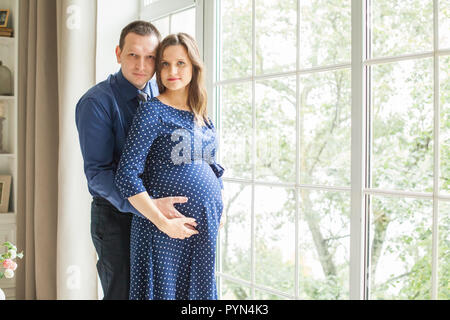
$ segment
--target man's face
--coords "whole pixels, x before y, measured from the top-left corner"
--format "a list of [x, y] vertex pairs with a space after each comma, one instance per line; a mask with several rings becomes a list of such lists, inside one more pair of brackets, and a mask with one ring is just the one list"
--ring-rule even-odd
[[121, 64], [122, 72], [125, 78], [137, 88], [142, 89], [146, 86], [147, 82], [152, 78], [155, 72], [155, 60], [157, 48], [159, 44], [157, 37], [153, 35], [147, 36], [143, 36], [133, 33], [129, 33], [125, 38], [124, 44], [122, 50], [117, 45], [116, 50], [117, 63]]

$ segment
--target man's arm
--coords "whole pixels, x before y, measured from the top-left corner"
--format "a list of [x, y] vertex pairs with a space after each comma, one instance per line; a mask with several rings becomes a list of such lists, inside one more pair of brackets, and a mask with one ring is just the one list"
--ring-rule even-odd
[[143, 217], [128, 201], [121, 196], [114, 182], [115, 169], [114, 162], [114, 150], [115, 140], [111, 116], [103, 107], [99, 102], [94, 99], [84, 99], [78, 103], [76, 110], [76, 124], [78, 130], [81, 150], [84, 161], [84, 168], [88, 184], [91, 190], [110, 202], [117, 209], [122, 212], [131, 212]]

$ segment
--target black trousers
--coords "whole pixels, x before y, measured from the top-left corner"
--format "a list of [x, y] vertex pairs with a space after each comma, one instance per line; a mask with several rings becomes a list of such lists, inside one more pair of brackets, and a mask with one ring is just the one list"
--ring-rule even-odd
[[105, 199], [94, 197], [91, 207], [91, 235], [98, 257], [97, 268], [104, 294], [104, 300], [129, 300], [130, 275], [130, 233], [132, 213], [123, 213], [119, 211]]

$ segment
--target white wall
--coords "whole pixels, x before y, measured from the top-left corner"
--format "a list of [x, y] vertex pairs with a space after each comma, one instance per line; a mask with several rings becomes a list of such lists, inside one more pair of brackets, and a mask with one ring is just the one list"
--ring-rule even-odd
[[57, 259], [57, 299], [64, 300], [95, 299], [97, 295], [95, 258], [95, 251], [90, 234], [90, 206], [91, 198], [89, 194], [83, 169], [83, 160], [80, 150], [77, 131], [74, 118], [76, 105], [80, 97], [91, 87], [95, 80], [95, 60], [96, 44], [95, 39], [96, 17], [96, 3], [91, 0], [58, 0], [57, 4], [58, 46], [58, 86], [59, 108], [59, 148], [58, 171], [58, 206]]
[[97, 0], [97, 41], [96, 64], [96, 81], [97, 83], [106, 79], [109, 75], [118, 71], [121, 66], [116, 62], [115, 49], [119, 42], [121, 30], [129, 23], [139, 18], [140, 0], [129, 0], [125, 1], [121, 0]]

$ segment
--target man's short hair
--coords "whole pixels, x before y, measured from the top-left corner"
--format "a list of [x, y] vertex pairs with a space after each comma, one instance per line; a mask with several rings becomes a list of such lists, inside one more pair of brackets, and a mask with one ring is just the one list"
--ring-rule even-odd
[[156, 36], [159, 42], [161, 41], [161, 37], [160, 33], [156, 27], [152, 24], [148, 22], [139, 20], [129, 23], [121, 32], [119, 46], [121, 50], [122, 50], [125, 43], [125, 37], [130, 33], [134, 33], [143, 36], [149, 36], [153, 35]]

